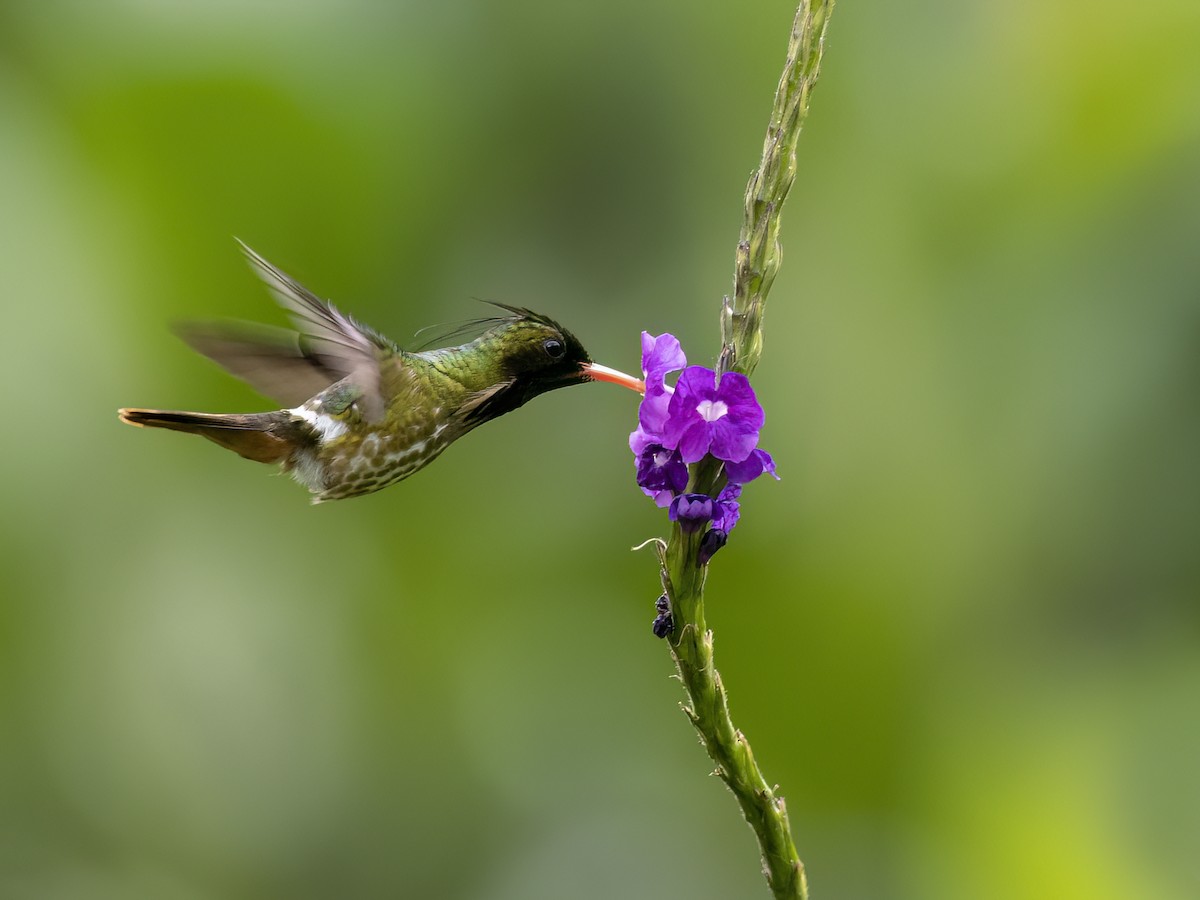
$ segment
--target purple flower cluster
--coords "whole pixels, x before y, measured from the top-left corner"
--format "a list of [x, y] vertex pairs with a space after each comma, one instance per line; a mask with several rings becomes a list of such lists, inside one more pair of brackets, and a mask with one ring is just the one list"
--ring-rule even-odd
[[[645, 394], [639, 410], [639, 427], [630, 435], [630, 446], [636, 458], [638, 484], [685, 532], [699, 532], [712, 523], [700, 542], [700, 563], [705, 563], [725, 543], [740, 514], [739, 499], [742, 485], [766, 473], [778, 478], [771, 455], [756, 447], [765, 416], [745, 375], [729, 372], [719, 379], [713, 369], [688, 365], [678, 340], [667, 332], [656, 337], [642, 332], [642, 366], [645, 379]], [[688, 493], [689, 464], [698, 462], [708, 455], [722, 461], [728, 483], [715, 498], [702, 493]], [[682, 370], [674, 387], [666, 385], [666, 375]]]

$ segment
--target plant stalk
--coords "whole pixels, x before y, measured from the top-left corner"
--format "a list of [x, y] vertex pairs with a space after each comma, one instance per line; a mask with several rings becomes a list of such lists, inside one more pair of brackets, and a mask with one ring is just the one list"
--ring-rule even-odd
[[801, 0], [792, 26], [786, 62], [778, 85], [758, 167], [747, 183], [743, 220], [736, 249], [733, 298], [726, 298], [721, 317], [722, 348], [719, 372], [737, 371], [750, 376], [757, 365], [762, 353], [762, 323], [765, 300], [781, 264], [782, 251], [779, 238], [782, 208], [796, 175], [796, 146], [819, 75], [828, 25], [834, 4], [833, 0]]
[[[764, 874], [776, 899], [807, 900], [805, 870], [794, 845], [784, 801], [762, 775], [746, 738], [733, 724], [722, 679], [714, 664], [712, 632], [707, 628], [703, 593], [706, 570], [698, 561], [701, 532], [685, 533], [676, 523], [667, 544], [659, 547], [662, 581], [669, 600], [674, 627], [668, 642], [688, 699], [683, 709], [697, 730], [718, 774], [734, 795], [759, 844]], [[736, 252], [733, 296], [724, 300], [721, 317], [722, 348], [717, 371], [751, 374], [761, 357], [763, 306], [781, 262], [779, 235], [782, 208], [796, 173], [795, 148], [819, 71], [833, 0], [801, 0], [792, 28], [785, 65], [775, 97], [760, 164], [747, 185], [744, 217]], [[709, 457], [692, 467], [691, 490], [715, 496], [724, 479], [720, 463]]]

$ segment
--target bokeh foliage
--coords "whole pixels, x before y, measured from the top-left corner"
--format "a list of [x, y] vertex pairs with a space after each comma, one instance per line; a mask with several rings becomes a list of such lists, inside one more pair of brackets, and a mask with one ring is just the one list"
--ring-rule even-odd
[[[551, 394], [456, 445], [429, 471], [374, 497], [310, 508], [302, 490], [201, 441], [119, 427], [114, 409], [129, 404], [241, 412], [266, 404], [168, 335], [169, 320], [220, 314], [281, 321], [237, 254], [232, 234], [392, 337], [477, 314], [476, 296], [529, 304], [569, 323], [602, 363], [636, 369], [639, 330], [674, 331], [697, 363], [714, 361], [718, 300], [728, 292], [743, 188], [757, 157], [793, 9], [787, 4], [492, 4], [7, 2], [0, 7], [0, 264], [6, 295], [0, 366], [9, 390], [0, 539], [0, 896], [43, 898], [571, 897], [764, 896], [751, 838], [692, 742], [666, 652], [648, 633], [658, 583], [653, 560], [626, 550], [665, 526], [634, 486], [625, 440], [637, 398], [597, 384]], [[802, 145], [756, 383], [783, 480], [748, 491], [743, 522], [709, 577], [709, 611], [736, 718], [785, 795], [815, 895], [833, 898], [1196, 897], [1200, 835], [1200, 416], [1200, 7], [1190, 0], [1144, 4], [843, 3]]]

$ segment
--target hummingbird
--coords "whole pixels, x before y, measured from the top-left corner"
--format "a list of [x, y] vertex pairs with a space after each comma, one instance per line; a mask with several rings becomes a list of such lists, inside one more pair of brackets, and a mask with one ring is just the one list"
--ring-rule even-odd
[[249, 460], [278, 465], [313, 494], [313, 503], [364, 495], [394, 484], [425, 467], [455, 441], [480, 425], [512, 411], [544, 392], [590, 381], [607, 381], [643, 392], [643, 381], [593, 362], [579, 340], [555, 320], [525, 308], [494, 302], [503, 314], [474, 323], [487, 329], [467, 344], [425, 351], [406, 351], [381, 334], [345, 315], [239, 241], [250, 263], [290, 318], [296, 330], [259, 326], [192, 326], [179, 332], [188, 344], [284, 407], [273, 411], [244, 414], [219, 414], [122, 407], [117, 414], [124, 423], [197, 434]]

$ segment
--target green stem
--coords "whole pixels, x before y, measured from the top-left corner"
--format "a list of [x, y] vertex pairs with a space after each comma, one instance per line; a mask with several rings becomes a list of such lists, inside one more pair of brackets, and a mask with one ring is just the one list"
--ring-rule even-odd
[[[760, 846], [764, 873], [775, 898], [807, 898], [806, 876], [791, 835], [785, 803], [764, 778], [745, 737], [732, 723], [726, 692], [713, 660], [713, 636], [706, 623], [703, 592], [706, 570], [697, 559], [702, 533], [684, 533], [676, 524], [666, 545], [659, 548], [663, 580], [675, 626], [668, 642], [689, 701], [684, 708], [716, 766], [716, 773], [733, 793]], [[779, 83], [759, 167], [747, 186], [745, 215], [736, 253], [733, 299], [726, 298], [722, 311], [720, 372], [737, 371], [750, 375], [761, 357], [763, 306], [780, 264], [779, 234], [781, 210], [795, 176], [795, 147], [818, 73], [833, 0], [801, 0], [792, 29], [785, 68]], [[724, 479], [719, 462], [708, 458], [693, 466], [691, 490], [715, 496]]]
[[751, 177], [746, 188], [744, 216], [736, 252], [733, 300], [726, 299], [721, 322], [722, 346], [720, 370], [751, 374], [761, 357], [763, 306], [782, 260], [779, 239], [782, 208], [796, 174], [796, 144], [809, 108], [810, 97], [818, 78], [833, 0], [801, 0], [792, 27], [785, 66], [781, 75], [765, 139], [760, 166]]
[[703, 598], [705, 568], [696, 563], [701, 534], [685, 534], [676, 526], [664, 555], [664, 581], [675, 620], [675, 629], [670, 638], [671, 650], [690, 702], [682, 708], [700, 735], [708, 755], [716, 764], [715, 772], [730, 789], [759, 841], [764, 873], [775, 898], [807, 898], [807, 885], [804, 870], [791, 836], [785, 802], [766, 781], [743, 734], [733, 725], [722, 679], [713, 662], [713, 633], [706, 628]]

